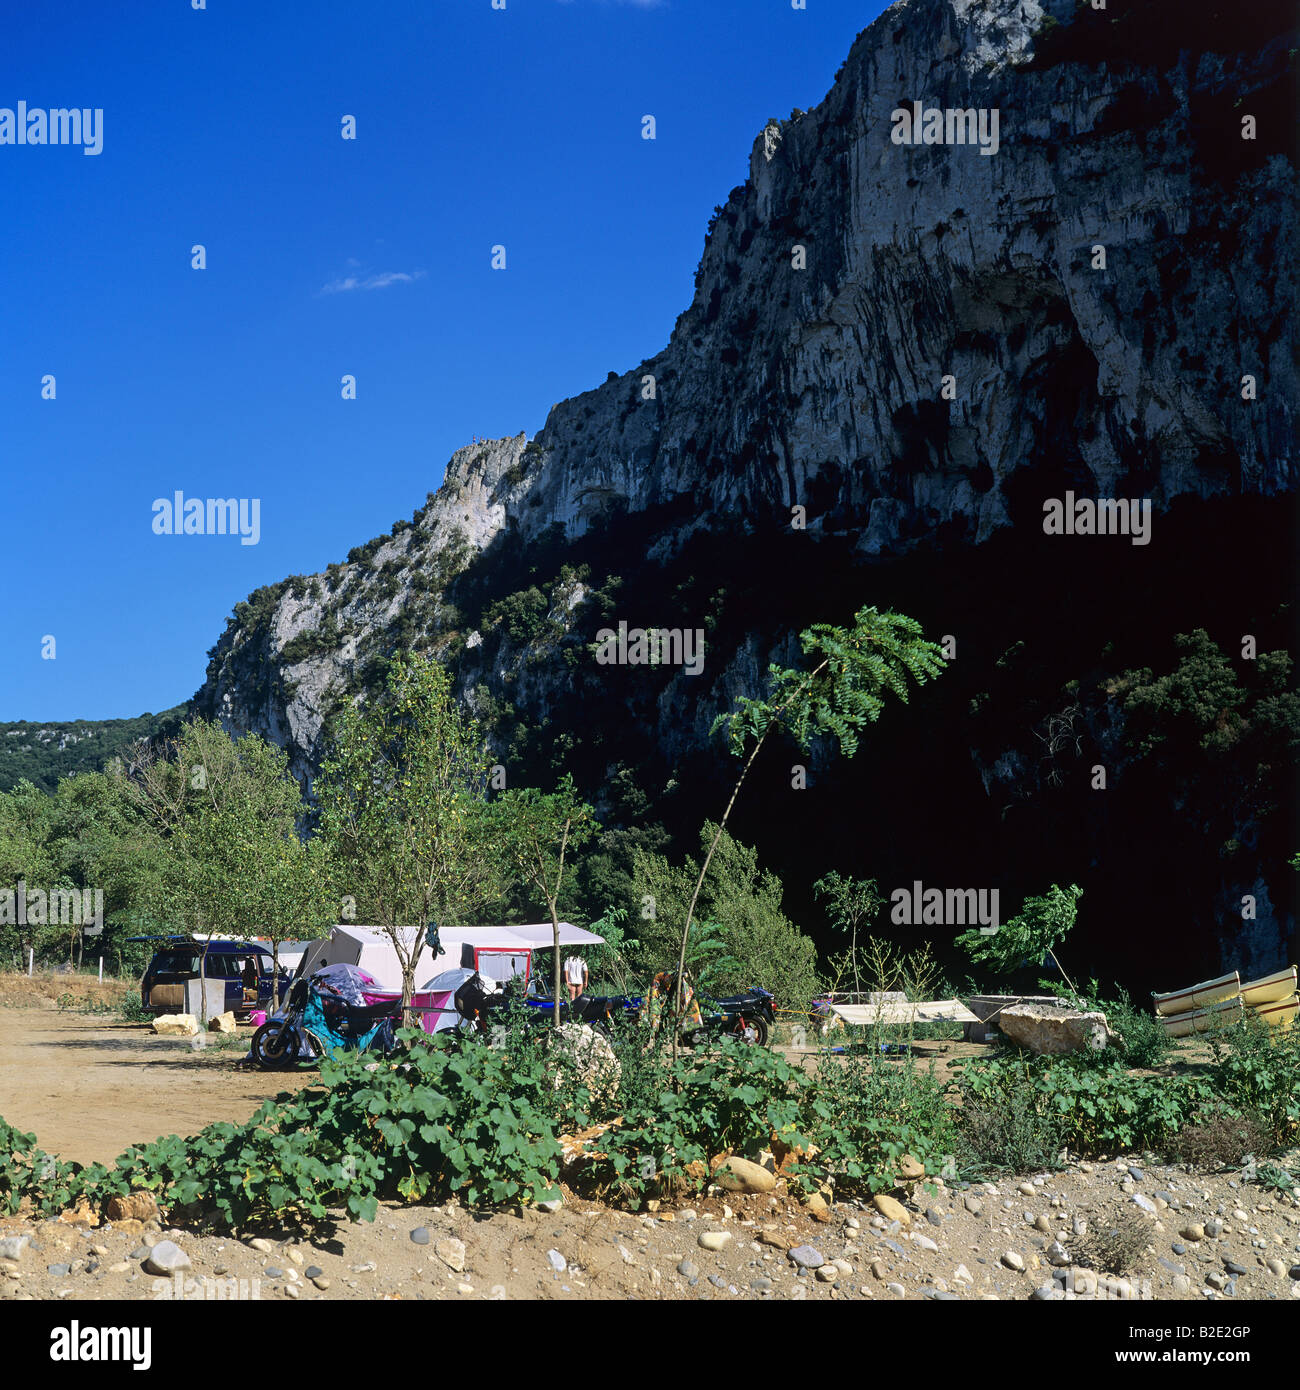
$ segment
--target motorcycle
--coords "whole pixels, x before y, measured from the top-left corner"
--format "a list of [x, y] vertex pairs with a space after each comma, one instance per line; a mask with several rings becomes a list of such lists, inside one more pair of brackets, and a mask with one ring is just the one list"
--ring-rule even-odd
[[759, 1046], [766, 1046], [774, 1023], [774, 995], [760, 987], [752, 987], [743, 994], [707, 1001], [714, 1006], [714, 1011], [704, 1014], [700, 1026], [684, 1037], [692, 1047], [717, 1035], [729, 1035], [744, 1043]]
[[[774, 996], [762, 987], [752, 987], [743, 994], [704, 1001], [711, 1007], [708, 1013], [702, 1012], [687, 974], [680, 1012], [680, 1031], [682, 1042], [693, 1047], [705, 1044], [712, 1038], [726, 1035], [750, 1045], [766, 1046], [775, 1023]], [[671, 1011], [676, 976], [666, 970], [655, 976], [647, 1002], [647, 1010], [652, 1027], [658, 1027], [666, 1013]]]
[[354, 967], [337, 965], [293, 981], [284, 1008], [254, 1032], [248, 1058], [264, 1070], [285, 1070], [301, 1060], [314, 1060], [338, 1050], [367, 1050], [389, 1055], [397, 1049], [395, 1034], [401, 1023], [401, 1005], [390, 1000], [366, 1005], [361, 994], [362, 984], [374, 982]]

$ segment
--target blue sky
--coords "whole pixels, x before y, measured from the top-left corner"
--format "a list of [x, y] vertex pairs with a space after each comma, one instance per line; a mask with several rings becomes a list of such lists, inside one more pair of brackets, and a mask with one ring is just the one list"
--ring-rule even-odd
[[[103, 108], [103, 151], [0, 144], [0, 441], [6, 544], [0, 631], [6, 657], [0, 719], [112, 718], [164, 709], [193, 694], [230, 608], [258, 585], [321, 569], [421, 505], [456, 447], [479, 437], [538, 431], [550, 406], [657, 352], [689, 299], [709, 213], [746, 174], [749, 148], [765, 119], [820, 102], [856, 34], [884, 8], [877, 0], [811, 0], [798, 12], [785, 0], [511, 0], [498, 12], [485, 0], [361, 4], [213, 0], [196, 13], [185, 0], [113, 7], [92, 0], [7, 8], [0, 58], [0, 108]], [[187, 496], [260, 498], [261, 539], [154, 535], [152, 502], [180, 490]], [[339, 398], [343, 373], [356, 375], [357, 400]], [[506, 246], [507, 270], [490, 269], [493, 245]], [[206, 247], [207, 269], [190, 269], [192, 245]], [[357, 140], [340, 138], [343, 115], [356, 116]], [[657, 139], [641, 139], [642, 115], [656, 116]], [[56, 400], [40, 399], [45, 374], [55, 376]]]

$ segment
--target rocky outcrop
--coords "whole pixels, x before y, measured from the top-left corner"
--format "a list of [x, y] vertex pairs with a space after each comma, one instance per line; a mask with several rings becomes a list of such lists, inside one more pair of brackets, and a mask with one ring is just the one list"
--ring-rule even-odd
[[1001, 1009], [996, 1026], [1013, 1042], [1037, 1054], [1046, 1055], [1078, 1051], [1102, 1052], [1115, 1036], [1109, 1027], [1104, 1013], [1072, 1009], [1064, 1006], [1018, 1004]]

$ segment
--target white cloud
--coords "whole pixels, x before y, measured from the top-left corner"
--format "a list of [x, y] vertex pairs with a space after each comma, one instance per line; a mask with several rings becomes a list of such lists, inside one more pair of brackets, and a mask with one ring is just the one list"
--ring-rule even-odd
[[[335, 278], [320, 289], [319, 294], [333, 294], [360, 290], [364, 291], [382, 289], [397, 283], [410, 283], [423, 278], [425, 273], [422, 269], [414, 272], [384, 272], [360, 276], [350, 275]], [[356, 265], [351, 259], [348, 264]]]

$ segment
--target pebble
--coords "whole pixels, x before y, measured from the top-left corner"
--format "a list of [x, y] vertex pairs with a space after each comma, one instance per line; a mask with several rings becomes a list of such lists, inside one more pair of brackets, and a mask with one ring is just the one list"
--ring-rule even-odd
[[933, 1301], [960, 1301], [958, 1295], [947, 1290], [933, 1288], [929, 1288], [924, 1291], [925, 1296]]
[[967, 1268], [964, 1264], [959, 1264], [953, 1275], [954, 1282], [974, 1284], [973, 1277]]
[[1088, 1224], [1086, 1217], [1075, 1217], [1072, 1222], [1072, 1234], [1076, 1237], [1081, 1237], [1087, 1234]]
[[817, 1269], [825, 1264], [825, 1258], [821, 1252], [815, 1248], [807, 1245], [802, 1245], [789, 1250], [788, 1255], [791, 1261], [801, 1268]]
[[283, 1269], [273, 1266], [268, 1266], [263, 1269], [266, 1277], [273, 1280], [277, 1280], [284, 1277], [284, 1273]]
[[1067, 1267], [1073, 1262], [1066, 1248], [1057, 1241], [1053, 1241], [1046, 1249], [1046, 1253], [1049, 1263], [1056, 1267]]
[[925, 1215], [927, 1222], [933, 1226], [938, 1227], [943, 1224], [943, 1216], [935, 1208], [927, 1208]]
[[750, 1286], [751, 1290], [758, 1292], [763, 1292], [770, 1291], [773, 1286], [772, 1281], [765, 1277], [760, 1277], [751, 1281]]
[[0, 1239], [0, 1259], [15, 1261], [19, 1260], [30, 1241], [30, 1237], [25, 1235], [11, 1236]]
[[410, 1240], [417, 1245], [429, 1245], [431, 1236], [428, 1228], [421, 1226], [411, 1230], [410, 1235]]
[[1173, 1282], [1173, 1288], [1176, 1293], [1185, 1295], [1191, 1292], [1192, 1288], [1192, 1282], [1190, 1278], [1184, 1274], [1179, 1274], [1174, 1277]]
[[1186, 1246], [1181, 1243], [1176, 1242], [1172, 1244], [1171, 1248], [1174, 1254], [1181, 1256], [1186, 1254]]
[[562, 1196], [546, 1199], [536, 1204], [537, 1210], [547, 1214], [556, 1214], [562, 1209], [564, 1204]]
[[1207, 1232], [1205, 1226], [1199, 1223], [1194, 1223], [1183, 1227], [1179, 1233], [1184, 1240], [1194, 1243], [1204, 1240]]
[[1001, 1261], [1005, 1266], [1014, 1271], [1023, 1271], [1024, 1267], [1024, 1261], [1020, 1254], [1010, 1250], [1003, 1253], [1001, 1257]]
[[163, 1240], [153, 1246], [145, 1263], [145, 1271], [157, 1275], [168, 1275], [179, 1272], [187, 1272], [192, 1268], [189, 1256], [170, 1240]]
[[1266, 1267], [1269, 1272], [1278, 1277], [1283, 1276], [1286, 1272], [1286, 1267], [1283, 1261], [1274, 1257], [1266, 1261]]
[[251, 1239], [247, 1242], [250, 1248], [259, 1253], [268, 1254], [272, 1252], [274, 1248], [273, 1244], [268, 1240], [260, 1237]]
[[67, 1277], [71, 1272], [71, 1264], [52, 1264], [47, 1267], [47, 1272], [52, 1276], [58, 1278]]
[[[463, 1241], [456, 1238], [447, 1238], [437, 1242], [434, 1247], [434, 1251], [438, 1258], [454, 1272], [464, 1272], [466, 1249]], [[566, 1268], [561, 1257], [561, 1263], [556, 1265], [554, 1259], [551, 1260], [552, 1266], [558, 1270]]]
[[688, 1259], [683, 1259], [677, 1266], [677, 1271], [681, 1276], [689, 1279], [693, 1277], [697, 1277], [699, 1273], [698, 1267]]
[[1032, 1184], [1028, 1182], [1024, 1182], [1018, 1185], [1017, 1191], [1023, 1195], [1031, 1197], [1036, 1195], [1036, 1190]]
[[932, 1239], [923, 1235], [917, 1235], [913, 1237], [913, 1244], [930, 1253], [938, 1253], [939, 1247]]
[[1225, 1258], [1223, 1262], [1226, 1270], [1229, 1274], [1236, 1276], [1243, 1276], [1248, 1272], [1246, 1268], [1240, 1264], [1229, 1259]]
[[732, 1239], [731, 1233], [726, 1231], [707, 1231], [699, 1233], [698, 1244], [701, 1248], [713, 1252], [721, 1251]]
[[904, 1297], [906, 1292], [902, 1284], [896, 1283], [889, 1283], [885, 1286], [887, 1290], [899, 1297]]
[[816, 1278], [820, 1281], [826, 1283], [831, 1283], [837, 1280], [840, 1276], [839, 1272], [835, 1266], [827, 1264], [817, 1268], [816, 1273]]
[[567, 1262], [563, 1256], [557, 1251], [552, 1249], [547, 1251], [547, 1257], [552, 1269], [558, 1273], [563, 1272], [567, 1269]]
[[1132, 1200], [1134, 1204], [1144, 1211], [1153, 1215], [1157, 1214], [1157, 1208], [1154, 1202], [1142, 1194], [1138, 1193], [1133, 1195]]
[[1045, 1214], [1040, 1214], [1033, 1223], [1035, 1229], [1043, 1233], [1049, 1233], [1053, 1230], [1051, 1223]]
[[1219, 1271], [1211, 1271], [1205, 1275], [1205, 1282], [1210, 1288], [1221, 1291], [1225, 1288], [1229, 1281], [1227, 1275]]
[[291, 1299], [296, 1300], [300, 1298], [300, 1289], [296, 1284], [290, 1283], [285, 1286], [284, 1290], [285, 1296]]
[[1211, 1238], [1218, 1238], [1222, 1233], [1224, 1223], [1216, 1217], [1206, 1222], [1204, 1229], [1207, 1236]]
[[870, 1266], [873, 1277], [882, 1282], [885, 1278], [886, 1269], [883, 1262], [879, 1260], [874, 1260]]
[[963, 1199], [963, 1204], [966, 1210], [973, 1216], [977, 1218], [981, 1216], [983, 1208], [979, 1200], [974, 1195], [966, 1194]]
[[1145, 1181], [1145, 1175], [1143, 1170], [1139, 1167], [1131, 1165], [1127, 1167], [1127, 1171], [1131, 1179], [1136, 1183], [1141, 1183]]
[[323, 1275], [323, 1271], [319, 1266], [313, 1265], [307, 1268], [304, 1272], [305, 1277], [313, 1281], [319, 1278]]
[[457, 1283], [457, 1292], [462, 1295], [468, 1295], [474, 1292], [473, 1286], [466, 1282]]

